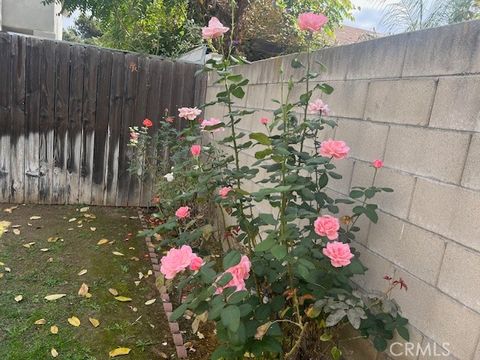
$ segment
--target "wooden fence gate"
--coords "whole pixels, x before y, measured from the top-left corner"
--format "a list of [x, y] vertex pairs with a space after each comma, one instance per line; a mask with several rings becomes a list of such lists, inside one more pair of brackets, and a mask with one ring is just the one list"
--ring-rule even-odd
[[146, 117], [158, 122], [166, 109], [176, 115], [179, 106], [191, 106], [201, 99], [204, 89], [204, 80], [194, 78], [199, 65], [171, 61], [160, 58], [77, 44], [32, 38], [0, 33], [0, 202], [23, 203], [72, 204], [83, 204], [121, 206], [145, 206], [149, 204], [152, 194], [151, 182], [142, 182], [128, 173], [128, 158], [131, 152], [127, 147], [130, 126], [140, 125]]

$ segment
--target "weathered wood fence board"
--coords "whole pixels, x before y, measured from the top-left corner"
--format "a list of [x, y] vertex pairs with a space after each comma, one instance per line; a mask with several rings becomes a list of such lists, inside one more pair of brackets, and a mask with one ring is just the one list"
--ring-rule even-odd
[[148, 177], [141, 181], [128, 173], [128, 161], [132, 155], [127, 145], [129, 140], [129, 126], [140, 126], [145, 117], [159, 121], [167, 109], [175, 116], [177, 107], [194, 105], [204, 93], [205, 82], [195, 77], [198, 66], [143, 55], [62, 42], [51, 41], [0, 33], [0, 202], [63, 204], [84, 204], [122, 206], [148, 206], [151, 200], [154, 180]]

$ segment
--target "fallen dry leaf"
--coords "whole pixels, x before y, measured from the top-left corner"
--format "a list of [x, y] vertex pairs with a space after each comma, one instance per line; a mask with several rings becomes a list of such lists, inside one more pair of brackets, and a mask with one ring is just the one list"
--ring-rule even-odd
[[59, 237], [50, 237], [46, 240], [50, 243], [54, 243], [60, 240], [63, 240]]
[[97, 328], [100, 324], [99, 320], [98, 320], [94, 318], [89, 318], [89, 320], [93, 327]]
[[30, 220], [37, 220], [41, 219], [41, 216], [32, 216], [31, 215]]
[[150, 305], [156, 302], [156, 299], [152, 299], [147, 301], [146, 300], [145, 305]]
[[117, 290], [113, 288], [109, 288], [108, 291], [114, 296], [118, 296], [119, 294]]
[[89, 271], [86, 269], [81, 270], [78, 274], [78, 276], [86, 275], [85, 274]]
[[46, 320], [44, 319], [41, 319], [37, 320], [33, 323], [36, 325], [44, 325], [46, 324]]
[[68, 319], [69, 324], [75, 327], [79, 327], [81, 324], [80, 320], [75, 316], [73, 316], [69, 318]]
[[83, 213], [84, 212], [88, 212], [89, 208], [88, 206], [86, 207], [79, 208], [81, 209], [79, 211]]
[[84, 283], [83, 282], [78, 292], [78, 295], [84, 297], [86, 297], [88, 293], [89, 289], [88, 285]]
[[113, 350], [109, 352], [109, 357], [113, 358], [114, 357], [125, 355], [128, 355], [132, 349], [121, 347], [118, 348]]
[[20, 233], [21, 233], [19, 229], [13, 229], [13, 233], [16, 235], [20, 235]]
[[42, 252], [47, 252], [50, 250], [47, 248], [43, 248], [39, 250]]
[[23, 296], [22, 295], [19, 295], [15, 296], [14, 300], [18, 303], [22, 301], [23, 300]]
[[120, 252], [116, 251], [113, 251], [112, 253], [117, 256], [124, 256], [124, 254]]
[[114, 298], [118, 301], [123, 302], [128, 302], [132, 301], [132, 299], [124, 296], [117, 296]]
[[29, 243], [21, 245], [26, 248], [31, 248], [34, 244], [35, 246], [35, 242], [31, 242]]
[[59, 330], [57, 326], [55, 325], [54, 325], [50, 327], [50, 332], [53, 334], [58, 334]]
[[97, 244], [98, 245], [103, 245], [108, 243], [110, 241], [107, 239], [102, 239], [98, 241]]
[[92, 231], [96, 231], [96, 227], [90, 227], [91, 232]]
[[53, 295], [49, 295], [45, 296], [45, 300], [52, 301], [54, 301], [58, 299], [62, 298], [66, 296], [66, 294], [51, 294]]
[[55, 358], [58, 357], [59, 354], [55, 348], [52, 348], [51, 351], [51, 356]]
[[4, 212], [8, 213], [12, 213], [13, 211], [14, 210], [18, 208], [18, 206], [14, 206], [9, 208], [4, 209]]

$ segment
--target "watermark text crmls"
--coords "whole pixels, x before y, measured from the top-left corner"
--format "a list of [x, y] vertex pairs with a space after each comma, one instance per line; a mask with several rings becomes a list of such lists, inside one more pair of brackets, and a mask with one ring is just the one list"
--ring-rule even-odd
[[410, 342], [392, 342], [389, 348], [391, 356], [395, 357], [404, 356], [416, 356], [420, 355], [432, 357], [436, 357], [440, 358], [450, 356], [451, 353], [449, 349], [451, 344], [447, 343], [443, 343], [439, 345], [435, 343], [429, 343], [425, 344]]

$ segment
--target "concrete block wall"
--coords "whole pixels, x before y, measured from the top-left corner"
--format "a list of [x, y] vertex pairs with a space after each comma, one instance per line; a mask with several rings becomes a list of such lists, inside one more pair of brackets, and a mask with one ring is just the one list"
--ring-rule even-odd
[[[394, 295], [410, 323], [412, 342], [424, 349], [435, 345], [438, 353], [447, 355], [408, 353], [397, 356], [401, 349], [397, 346], [395, 353], [368, 355], [368, 360], [390, 358], [419, 360], [438, 358], [468, 360], [480, 360], [480, 20], [440, 28], [386, 37], [352, 45], [324, 49], [313, 54], [313, 58], [327, 66], [320, 79], [332, 85], [337, 90], [331, 95], [322, 97], [330, 106], [339, 125], [332, 133], [323, 135], [346, 141], [352, 149], [349, 159], [336, 163], [344, 178], [331, 186], [331, 192], [346, 195], [354, 185], [371, 185], [374, 173], [369, 163], [377, 158], [384, 159], [385, 166], [375, 179], [375, 185], [394, 187], [395, 192], [377, 198], [381, 211], [379, 223], [367, 226], [356, 247], [360, 249], [362, 260], [370, 269], [366, 277], [359, 279], [359, 284], [368, 290], [384, 290], [386, 284], [382, 278], [386, 274], [404, 279], [409, 287], [408, 291], [396, 291]], [[263, 116], [270, 116], [275, 104], [270, 99], [279, 97], [282, 85], [279, 70], [283, 65], [287, 77], [299, 78], [300, 74], [289, 66], [292, 59], [297, 57], [305, 63], [306, 54], [297, 54], [258, 62], [234, 69], [250, 79], [245, 98], [234, 105], [238, 108], [255, 108], [257, 112], [240, 123], [240, 128], [247, 133], [259, 128], [258, 120]], [[222, 117], [226, 111], [220, 105], [207, 108], [206, 116]], [[213, 99], [218, 89], [210, 78], [207, 99]], [[253, 154], [244, 154], [245, 163], [253, 161]]]

